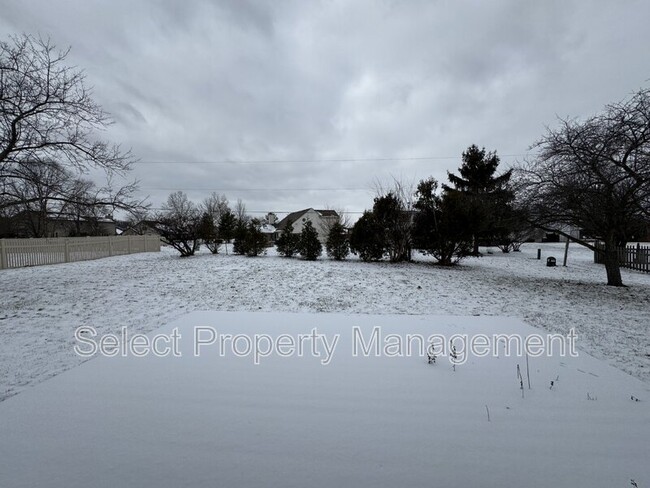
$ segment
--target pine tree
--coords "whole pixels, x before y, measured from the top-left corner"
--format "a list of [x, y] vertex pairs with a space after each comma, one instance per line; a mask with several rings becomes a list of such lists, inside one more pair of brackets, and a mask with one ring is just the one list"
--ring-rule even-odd
[[257, 219], [253, 219], [246, 225], [245, 244], [245, 250], [244, 252], [247, 256], [252, 257], [258, 256], [265, 252], [267, 240], [264, 234], [261, 230], [261, 222]]
[[235, 216], [230, 209], [227, 209], [221, 216], [218, 227], [218, 235], [221, 241], [224, 242], [226, 250], [226, 255], [228, 252], [228, 243], [234, 238], [235, 230], [237, 222]]
[[345, 260], [350, 251], [349, 244], [344, 226], [340, 222], [336, 222], [331, 226], [326, 243], [326, 250], [329, 257], [336, 260]]
[[304, 225], [300, 235], [299, 248], [299, 252], [304, 259], [309, 260], [316, 260], [322, 253], [322, 245], [318, 237], [318, 233], [309, 219]]
[[352, 229], [350, 236], [350, 249], [356, 254], [358, 254], [363, 261], [376, 261], [381, 260], [386, 252], [385, 234], [385, 230], [371, 211], [365, 211], [361, 218], [355, 224]]
[[378, 223], [383, 228], [383, 241], [385, 244], [385, 249], [391, 262], [409, 261], [411, 258], [411, 228], [412, 226], [410, 214], [407, 210], [404, 201], [395, 193], [389, 192], [386, 194], [375, 198], [372, 212]]
[[288, 224], [283, 230], [281, 234], [276, 243], [277, 250], [279, 254], [285, 257], [291, 257], [298, 253], [299, 248], [300, 234], [293, 233], [294, 229], [293, 224]]
[[244, 255], [248, 253], [248, 246], [249, 242], [248, 235], [248, 227], [246, 223], [241, 220], [237, 220], [233, 232], [234, 241], [233, 244], [233, 252], [236, 254]]
[[213, 217], [209, 213], [205, 212], [202, 215], [200, 223], [200, 236], [206, 246], [213, 254], [217, 254], [221, 243], [220, 239], [218, 237], [217, 228], [215, 225]]
[[442, 265], [453, 265], [471, 253], [472, 245], [472, 235], [469, 223], [470, 219], [470, 209], [466, 206], [467, 201], [460, 192], [445, 192], [440, 196], [437, 191], [439, 185], [435, 179], [430, 178], [422, 181], [418, 184], [416, 196], [417, 200], [414, 206], [417, 212], [414, 221], [413, 234], [415, 247], [423, 252], [432, 256]]
[[448, 178], [453, 187], [442, 185], [445, 192], [462, 194], [470, 211], [470, 224], [473, 236], [473, 254], [478, 256], [480, 239], [490, 239], [494, 233], [494, 224], [499, 213], [505, 210], [512, 200], [512, 193], [507, 187], [512, 174], [512, 169], [498, 176], [495, 176], [500, 160], [496, 152], [486, 152], [485, 148], [480, 149], [475, 145], [471, 145], [462, 155], [463, 164], [458, 169], [460, 176], [448, 172]]

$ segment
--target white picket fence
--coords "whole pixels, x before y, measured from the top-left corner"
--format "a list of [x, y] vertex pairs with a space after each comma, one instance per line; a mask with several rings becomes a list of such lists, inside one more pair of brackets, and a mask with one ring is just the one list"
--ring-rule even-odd
[[160, 240], [158, 236], [144, 235], [142, 236], [118, 236], [96, 237], [62, 238], [0, 239], [0, 269], [15, 268], [27, 266], [35, 266], [98, 259], [106, 257], [128, 254], [160, 251]]

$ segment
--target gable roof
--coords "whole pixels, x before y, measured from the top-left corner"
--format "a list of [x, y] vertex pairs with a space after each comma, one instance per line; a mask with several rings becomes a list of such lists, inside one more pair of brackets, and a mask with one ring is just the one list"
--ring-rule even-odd
[[276, 230], [284, 230], [288, 225], [292, 224], [296, 221], [304, 214], [311, 209], [302, 210], [290, 213], [281, 220], [276, 226]]
[[280, 231], [285, 229], [289, 224], [293, 225], [297, 221], [306, 213], [311, 210], [317, 213], [322, 217], [338, 217], [338, 213], [334, 210], [321, 210], [310, 208], [305, 209], [290, 213], [281, 220], [275, 227]]

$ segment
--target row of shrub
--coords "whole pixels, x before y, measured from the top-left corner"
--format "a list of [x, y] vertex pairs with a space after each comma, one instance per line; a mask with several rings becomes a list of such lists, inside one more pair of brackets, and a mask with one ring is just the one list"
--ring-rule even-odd
[[[375, 261], [387, 259], [391, 262], [410, 261], [414, 249], [432, 256], [442, 265], [453, 265], [466, 256], [478, 254], [479, 245], [497, 245], [505, 252], [516, 250], [528, 236], [530, 227], [514, 206], [514, 194], [509, 183], [511, 171], [496, 175], [499, 159], [495, 152], [488, 152], [472, 144], [463, 154], [463, 162], [458, 175], [448, 173], [450, 185], [440, 184], [433, 178], [421, 180], [413, 191], [397, 180], [390, 190], [381, 192], [374, 200], [372, 209], [366, 210], [356, 223], [348, 230], [340, 220], [328, 227], [325, 248], [328, 257], [337, 260], [346, 259], [351, 252], [364, 261]], [[165, 242], [178, 250], [182, 256], [192, 256], [203, 242], [215, 254], [223, 244], [228, 252], [228, 243], [232, 242], [234, 254], [257, 256], [265, 252], [269, 242], [263, 230], [264, 221], [248, 217], [240, 200], [232, 211], [225, 197], [214, 194], [198, 207], [183, 193], [177, 192], [170, 196], [162, 212], [156, 217], [156, 228]], [[323, 249], [318, 232], [309, 220], [297, 234], [291, 224], [284, 228], [276, 243], [278, 253], [285, 257], [299, 256], [307, 260], [316, 260], [322, 255]]]

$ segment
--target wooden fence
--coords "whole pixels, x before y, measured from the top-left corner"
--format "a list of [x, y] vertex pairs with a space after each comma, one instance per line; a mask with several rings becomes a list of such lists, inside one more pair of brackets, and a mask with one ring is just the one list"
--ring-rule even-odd
[[145, 252], [160, 252], [160, 240], [158, 236], [144, 235], [142, 236], [118, 236], [96, 237], [64, 238], [0, 239], [0, 269], [14, 268], [28, 266], [35, 266], [98, 259], [113, 256]]
[[[639, 242], [636, 245], [618, 248], [619, 265], [623, 267], [645, 272], [650, 272], [650, 246], [642, 246]], [[594, 251], [594, 263], [604, 264], [604, 256], [603, 252]], [[600, 250], [604, 251], [604, 244], [599, 242], [594, 245]]]

